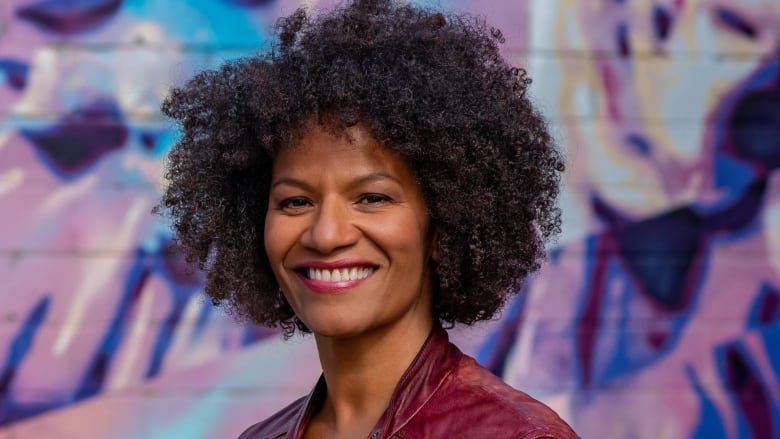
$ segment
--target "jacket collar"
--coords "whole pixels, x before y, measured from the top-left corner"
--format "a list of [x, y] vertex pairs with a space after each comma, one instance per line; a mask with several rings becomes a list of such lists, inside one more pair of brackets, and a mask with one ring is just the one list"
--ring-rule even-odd
[[[420, 350], [397, 384], [385, 413], [380, 418], [373, 430], [372, 438], [390, 437], [406, 425], [436, 392], [455, 369], [462, 355], [459, 349], [450, 343], [446, 332], [437, 322]], [[320, 376], [319, 380], [302, 405], [294, 427], [290, 429], [285, 437], [292, 439], [300, 439], [314, 412], [324, 401], [327, 391], [324, 376]]]

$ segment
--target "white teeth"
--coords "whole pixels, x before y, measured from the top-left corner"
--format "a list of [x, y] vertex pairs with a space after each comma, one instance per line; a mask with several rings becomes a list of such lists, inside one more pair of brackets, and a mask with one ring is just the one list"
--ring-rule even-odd
[[348, 268], [331, 270], [308, 268], [307, 273], [309, 279], [318, 280], [328, 282], [337, 282], [348, 281], [366, 278], [372, 273], [374, 269], [370, 267], [354, 267]]

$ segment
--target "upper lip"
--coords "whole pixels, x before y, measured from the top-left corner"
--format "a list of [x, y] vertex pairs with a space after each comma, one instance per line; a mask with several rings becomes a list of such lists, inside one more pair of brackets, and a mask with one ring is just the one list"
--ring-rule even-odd
[[376, 267], [377, 265], [369, 261], [362, 259], [340, 259], [342, 260], [330, 261], [320, 261], [318, 260], [306, 261], [299, 263], [294, 266], [295, 270], [312, 268], [317, 269], [326, 269], [328, 270], [355, 267]]

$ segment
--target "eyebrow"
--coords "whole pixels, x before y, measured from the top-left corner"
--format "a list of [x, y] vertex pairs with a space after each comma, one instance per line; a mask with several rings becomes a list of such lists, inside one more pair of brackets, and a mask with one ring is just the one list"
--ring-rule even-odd
[[[395, 182], [399, 185], [402, 185], [401, 181], [396, 177], [384, 172], [374, 172], [356, 178], [349, 182], [347, 186], [351, 188], [377, 181], [386, 180], [390, 180]], [[280, 185], [287, 185], [297, 187], [307, 191], [314, 191], [314, 188], [306, 182], [302, 180], [290, 177], [284, 177], [278, 179], [272, 183], [271, 189], [273, 189]]]

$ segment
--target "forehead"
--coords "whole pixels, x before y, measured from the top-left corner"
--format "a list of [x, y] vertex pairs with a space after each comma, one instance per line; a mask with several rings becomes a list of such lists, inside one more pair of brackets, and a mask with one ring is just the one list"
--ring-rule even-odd
[[398, 152], [392, 150], [377, 140], [367, 127], [358, 124], [337, 132], [318, 125], [310, 125], [303, 130], [294, 143], [280, 149], [275, 156], [273, 166], [273, 174], [320, 174], [324, 172], [335, 173], [350, 173], [373, 172], [379, 170], [389, 173], [399, 178], [412, 178], [412, 173], [408, 165]]

